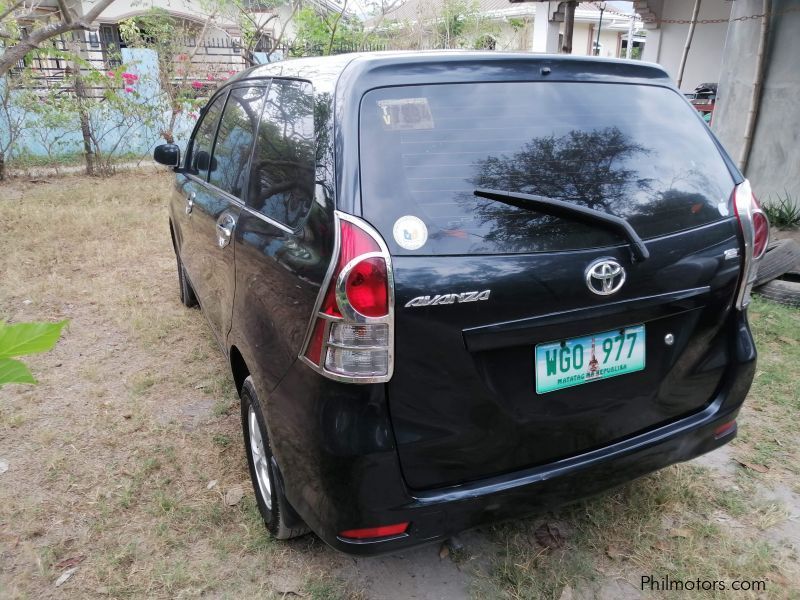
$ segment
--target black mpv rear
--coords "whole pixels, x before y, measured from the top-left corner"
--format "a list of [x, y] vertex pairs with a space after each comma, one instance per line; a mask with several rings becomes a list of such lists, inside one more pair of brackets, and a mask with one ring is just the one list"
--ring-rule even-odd
[[247, 456], [258, 503], [269, 529], [281, 539], [312, 530], [336, 549], [366, 555], [440, 539], [485, 521], [505, 518], [581, 497], [712, 450], [734, 438], [737, 414], [754, 376], [756, 353], [746, 318], [749, 289], [768, 238], [768, 223], [742, 176], [700, 118], [657, 66], [635, 62], [494, 53], [377, 54], [290, 61], [249, 69], [220, 88], [203, 111], [182, 161], [176, 145], [159, 146], [155, 158], [177, 172], [169, 213], [183, 303], [199, 302], [231, 366], [240, 395]]

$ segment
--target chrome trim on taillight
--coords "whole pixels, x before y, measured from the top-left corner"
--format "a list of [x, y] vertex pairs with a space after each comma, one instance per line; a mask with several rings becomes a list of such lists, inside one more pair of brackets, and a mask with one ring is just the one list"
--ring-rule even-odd
[[769, 222], [767, 229], [767, 240], [764, 246], [764, 251], [758, 256], [754, 256], [755, 234], [753, 219], [753, 214], [761, 214], [766, 218], [765, 212], [755, 203], [750, 182], [746, 179], [734, 188], [734, 206], [736, 214], [742, 233], [744, 244], [744, 251], [742, 255], [742, 279], [737, 294], [735, 306], [739, 310], [743, 310], [750, 304], [750, 293], [757, 274], [758, 263], [765, 253], [769, 240]]
[[[317, 372], [333, 380], [354, 383], [380, 383], [389, 381], [393, 375], [394, 357], [394, 285], [391, 255], [381, 235], [371, 226], [360, 218], [336, 210], [334, 214], [335, 236], [333, 254], [324, 279], [319, 291], [298, 358]], [[376, 376], [347, 376], [332, 372], [325, 368], [328, 347], [342, 347], [329, 342], [331, 323], [344, 323], [360, 325], [384, 323], [388, 324], [388, 339], [385, 348], [388, 353], [388, 366], [386, 375]], [[379, 257], [385, 260], [387, 276], [388, 310], [387, 315], [380, 317], [369, 317], [358, 312], [350, 305], [345, 292], [345, 284], [347, 276], [354, 266], [363, 260], [375, 257]], [[369, 235], [378, 245], [381, 251], [365, 253], [351, 260], [344, 266], [335, 284], [336, 302], [344, 318], [321, 313], [321, 307], [336, 270], [341, 250], [341, 221], [348, 221]], [[325, 320], [321, 350], [318, 364], [310, 360], [306, 356], [316, 322], [319, 317]], [[353, 350], [375, 350], [379, 347], [352, 347]]]

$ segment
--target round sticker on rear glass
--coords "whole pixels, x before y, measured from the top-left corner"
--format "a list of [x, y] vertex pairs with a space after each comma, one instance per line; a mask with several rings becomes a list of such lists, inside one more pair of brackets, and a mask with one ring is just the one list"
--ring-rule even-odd
[[422, 247], [426, 243], [428, 236], [427, 228], [424, 222], [416, 216], [407, 215], [397, 219], [393, 227], [393, 236], [397, 244], [404, 249], [409, 250], [416, 250]]

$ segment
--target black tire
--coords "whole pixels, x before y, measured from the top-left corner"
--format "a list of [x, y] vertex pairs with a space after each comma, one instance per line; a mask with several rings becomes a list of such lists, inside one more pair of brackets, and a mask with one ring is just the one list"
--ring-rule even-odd
[[[249, 375], [244, 381], [241, 392], [241, 413], [245, 447], [250, 475], [258, 507], [268, 530], [276, 539], [285, 540], [306, 534], [310, 530], [302, 525], [291, 527], [287, 524], [285, 516], [294, 512], [286, 499], [276, 473], [277, 467], [273, 458], [261, 407], [251, 378]], [[251, 436], [251, 426], [252, 420], [259, 431], [256, 439], [261, 441], [260, 459], [256, 462], [254, 455], [256, 442]], [[268, 481], [268, 486], [263, 485], [262, 481]]]
[[800, 245], [789, 239], [784, 239], [775, 242], [769, 246], [758, 267], [757, 277], [754, 283], [754, 287], [760, 286], [779, 277], [794, 268], [800, 265]]
[[179, 256], [176, 255], [179, 291], [181, 303], [187, 307], [195, 307], [198, 303], [195, 293], [187, 277], [185, 269]]
[[800, 307], [800, 278], [792, 278], [795, 280], [783, 279], [775, 279], [759, 287], [755, 291], [758, 295], [783, 305], [793, 307]]

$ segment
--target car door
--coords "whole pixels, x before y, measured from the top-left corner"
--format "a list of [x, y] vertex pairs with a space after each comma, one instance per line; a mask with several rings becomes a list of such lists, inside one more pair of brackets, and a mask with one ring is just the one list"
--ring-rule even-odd
[[199, 267], [196, 260], [199, 241], [195, 238], [193, 224], [194, 203], [198, 192], [205, 192], [205, 183], [208, 178], [208, 165], [211, 154], [219, 120], [227, 95], [227, 91], [213, 99], [203, 111], [192, 138], [187, 147], [187, 154], [183, 169], [176, 176], [176, 185], [171, 201], [172, 205], [170, 210], [176, 250], [180, 257], [195, 292], [199, 295], [196, 282], [199, 281]]
[[232, 88], [228, 95], [219, 122], [211, 155], [206, 165], [208, 176], [207, 181], [195, 181], [192, 215], [193, 238], [196, 242], [192, 263], [194, 270], [192, 282], [206, 317], [216, 337], [223, 347], [229, 329], [235, 286], [234, 247], [231, 243], [247, 187], [248, 165], [267, 87], [259, 84]]
[[273, 79], [254, 148], [246, 210], [242, 211], [236, 233], [236, 270], [237, 288], [233, 335], [245, 346], [244, 353], [257, 358], [251, 366], [269, 390], [275, 385], [296, 358], [307, 327], [309, 311], [307, 299], [315, 296], [317, 289], [309, 282], [319, 281], [327, 266], [319, 226], [324, 219], [320, 205], [314, 202], [315, 180], [314, 102], [311, 84], [304, 81]]

